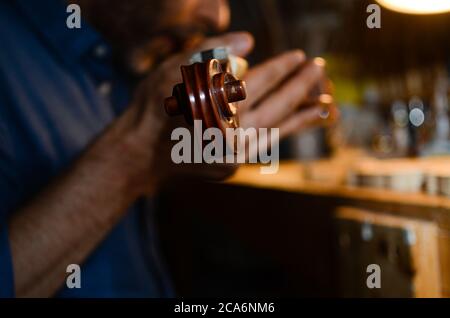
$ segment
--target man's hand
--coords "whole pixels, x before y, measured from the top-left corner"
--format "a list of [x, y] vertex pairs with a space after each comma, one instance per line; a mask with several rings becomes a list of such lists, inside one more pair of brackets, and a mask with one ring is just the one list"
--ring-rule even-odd
[[180, 66], [188, 64], [190, 58], [194, 52], [222, 46], [228, 47], [232, 55], [244, 56], [250, 52], [253, 47], [253, 38], [247, 33], [231, 33], [226, 35], [205, 40], [192, 51], [180, 53], [169, 58], [149, 73], [137, 89], [131, 105], [113, 126], [111, 130], [118, 129], [117, 135], [123, 135], [121, 148], [118, 152], [126, 162], [128, 176], [139, 189], [142, 194], [148, 194], [153, 192], [159, 183], [180, 175], [200, 176], [210, 179], [222, 179], [235, 170], [235, 166], [227, 164], [215, 165], [178, 165], [173, 163], [170, 156], [172, 144], [171, 133], [175, 128], [187, 125], [182, 118], [170, 118], [164, 111], [164, 99], [171, 95], [173, 86], [181, 81]]
[[311, 127], [329, 124], [336, 120], [338, 116], [338, 111], [335, 105], [331, 105], [326, 109], [329, 113], [326, 119], [322, 118], [324, 109], [320, 104], [303, 107], [308, 100], [311, 91], [321, 82], [326, 80], [324, 69], [324, 63], [307, 63], [305, 54], [299, 50], [295, 50], [276, 57], [250, 70], [245, 79], [247, 84], [247, 99], [240, 104], [241, 123], [243, 127], [268, 128], [280, 128], [280, 139]]

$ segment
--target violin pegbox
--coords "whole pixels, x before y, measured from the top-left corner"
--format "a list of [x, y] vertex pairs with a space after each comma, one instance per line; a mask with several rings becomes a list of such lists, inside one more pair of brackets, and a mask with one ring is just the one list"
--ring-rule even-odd
[[[188, 123], [192, 125], [195, 120], [201, 120], [203, 129], [212, 128], [219, 128], [222, 132], [225, 139], [227, 128], [235, 128], [239, 127], [238, 109], [238, 103], [246, 98], [246, 91], [245, 82], [238, 79], [227, 70], [228, 66], [224, 59], [211, 58], [185, 66], [181, 66], [181, 73], [183, 82], [176, 85], [173, 89], [172, 96], [165, 99], [164, 105], [166, 113], [170, 116], [174, 116], [183, 115]], [[214, 57], [214, 54], [207, 53], [200, 53], [207, 57]], [[199, 60], [198, 57], [193, 60]]]

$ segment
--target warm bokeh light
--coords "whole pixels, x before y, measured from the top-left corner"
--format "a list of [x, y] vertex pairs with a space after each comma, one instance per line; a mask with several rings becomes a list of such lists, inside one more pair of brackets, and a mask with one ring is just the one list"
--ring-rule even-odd
[[375, 0], [379, 3], [386, 8], [395, 11], [412, 14], [432, 14], [450, 12], [450, 0]]

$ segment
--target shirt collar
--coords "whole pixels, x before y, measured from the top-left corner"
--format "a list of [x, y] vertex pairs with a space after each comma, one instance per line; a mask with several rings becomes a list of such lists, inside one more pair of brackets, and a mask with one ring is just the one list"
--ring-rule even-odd
[[82, 19], [81, 28], [77, 29], [69, 29], [66, 24], [66, 20], [69, 15], [66, 11], [66, 7], [70, 3], [63, 0], [41, 0], [37, 1], [21, 0], [15, 0], [14, 2], [25, 16], [29, 19], [33, 26], [48, 42], [53, 48], [61, 53], [65, 57], [69, 56], [75, 59], [79, 59], [88, 53], [91, 53], [94, 48], [101, 44], [105, 47], [108, 47], [103, 39], [86, 21]]

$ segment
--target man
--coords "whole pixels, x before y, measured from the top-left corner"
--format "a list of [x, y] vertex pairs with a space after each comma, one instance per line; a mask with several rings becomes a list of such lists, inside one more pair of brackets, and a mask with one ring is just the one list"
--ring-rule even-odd
[[[121, 297], [160, 297], [174, 295], [157, 251], [157, 240], [152, 218], [150, 197], [155, 194], [160, 184], [181, 173], [219, 179], [231, 173], [229, 167], [222, 165], [198, 169], [174, 166], [166, 155], [169, 142], [168, 132], [175, 123], [163, 113], [163, 99], [170, 95], [173, 85], [180, 81], [179, 66], [187, 63], [192, 52], [226, 45], [234, 55], [244, 56], [252, 49], [253, 41], [248, 33], [234, 33], [206, 39], [201, 35], [208, 31], [223, 31], [229, 22], [229, 8], [225, 0], [179, 0], [161, 1], [139, 0], [78, 0], [83, 18], [81, 29], [69, 29], [66, 25], [66, 3], [60, 0], [10, 0], [0, 2], [0, 38], [2, 45], [0, 52], [0, 296]], [[320, 108], [296, 109], [323, 76], [323, 67], [313, 64], [300, 68], [305, 62], [305, 56], [300, 50], [286, 53], [250, 70], [246, 77], [248, 97], [239, 110], [243, 127], [278, 127], [282, 137], [320, 122]], [[81, 288], [67, 289], [65, 281], [68, 264], [81, 264]], [[130, 69], [138, 76], [130, 76]]]

